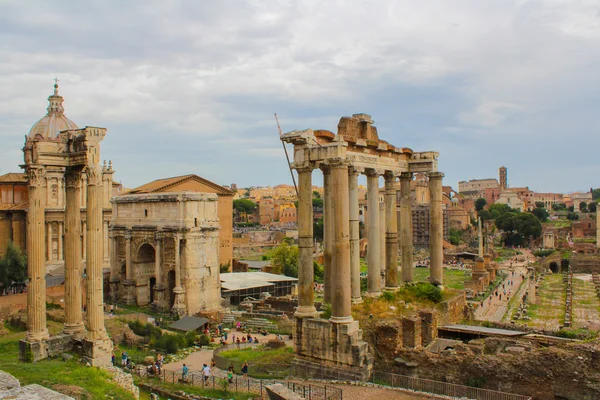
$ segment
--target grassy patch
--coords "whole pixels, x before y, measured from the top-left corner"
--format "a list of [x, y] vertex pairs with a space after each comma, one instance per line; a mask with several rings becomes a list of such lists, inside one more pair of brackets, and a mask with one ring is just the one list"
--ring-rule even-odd
[[[137, 384], [141, 383], [145, 383], [154, 387], [162, 389], [173, 393], [177, 391], [184, 391], [185, 393], [217, 399], [249, 400], [258, 396], [255, 394], [243, 393], [239, 393], [229, 390], [227, 391], [219, 390], [220, 386], [220, 379], [215, 379], [215, 388], [204, 388], [187, 384], [175, 383], [177, 384], [163, 382], [156, 380], [143, 379], [136, 381]], [[212, 387], [212, 380], [210, 386]]]
[[111, 381], [108, 373], [96, 368], [87, 367], [74, 359], [65, 362], [54, 359], [41, 361], [34, 363], [23, 363], [18, 360], [19, 350], [18, 340], [24, 337], [23, 333], [7, 335], [0, 340], [0, 369], [9, 373], [19, 379], [22, 385], [36, 383], [61, 392], [69, 394], [79, 393], [79, 398], [86, 400], [107, 398], [127, 400], [134, 398], [132, 394], [119, 387]]
[[[444, 268], [444, 287], [446, 288], [460, 290], [464, 289], [464, 281], [470, 279], [471, 270], [464, 270]], [[415, 282], [426, 282], [428, 277], [430, 276], [430, 268], [415, 268], [414, 279]]]
[[246, 361], [253, 364], [290, 364], [294, 357], [294, 352], [292, 347], [286, 347], [278, 349], [265, 349], [262, 345], [257, 348], [248, 348], [237, 350], [226, 351], [219, 353], [220, 356], [228, 359], [234, 361], [242, 362]]

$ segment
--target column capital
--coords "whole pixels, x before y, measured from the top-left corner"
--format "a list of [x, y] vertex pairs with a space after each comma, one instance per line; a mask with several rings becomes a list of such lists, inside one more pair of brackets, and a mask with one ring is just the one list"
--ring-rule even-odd
[[443, 172], [428, 172], [427, 175], [428, 178], [431, 179], [441, 179], [445, 176]]
[[348, 171], [349, 171], [349, 175], [359, 175], [364, 173], [365, 172], [365, 168], [363, 167], [359, 167], [354, 165], [350, 165]]
[[103, 185], [102, 176], [102, 172], [101, 167], [97, 164], [94, 164], [85, 166], [85, 171], [87, 179], [87, 186], [99, 186]]
[[385, 171], [384, 169], [374, 168], [366, 168], [365, 171], [365, 175], [372, 177], [374, 176], [377, 177], [384, 175]]
[[42, 187], [46, 185], [46, 170], [43, 166], [37, 165], [28, 165], [26, 168], [26, 173], [28, 178], [28, 182], [30, 187]]
[[414, 175], [412, 172], [404, 171], [406, 172], [401, 172], [400, 177], [401, 180], [412, 180]]
[[126, 232], [124, 236], [124, 237], [126, 241], [130, 241], [132, 238], [132, 234], [130, 232]]
[[64, 175], [65, 183], [66, 188], [72, 188], [79, 189], [81, 183], [82, 175], [82, 169], [73, 167], [67, 167]]

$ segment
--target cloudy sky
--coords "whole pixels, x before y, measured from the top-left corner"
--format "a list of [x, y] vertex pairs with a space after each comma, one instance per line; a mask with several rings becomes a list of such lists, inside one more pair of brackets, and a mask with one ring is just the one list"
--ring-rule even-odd
[[596, 0], [547, 0], [267, 1], [41, 1], [2, 0], [0, 10], [0, 174], [19, 170], [24, 138], [33, 123], [44, 115], [54, 76], [58, 76], [67, 116], [80, 126], [91, 125], [109, 128], [102, 147], [104, 158], [113, 160], [117, 178], [130, 188], [158, 178], [194, 173], [221, 184], [265, 185], [291, 182], [272, 113], [278, 113], [283, 131], [308, 128], [335, 130], [340, 117], [360, 112], [372, 114], [381, 137], [400, 147], [440, 151], [440, 170], [446, 173], [445, 183], [455, 186], [459, 180], [497, 176], [497, 167], [507, 166], [510, 186], [528, 185], [532, 190], [566, 192], [600, 186], [600, 3]]

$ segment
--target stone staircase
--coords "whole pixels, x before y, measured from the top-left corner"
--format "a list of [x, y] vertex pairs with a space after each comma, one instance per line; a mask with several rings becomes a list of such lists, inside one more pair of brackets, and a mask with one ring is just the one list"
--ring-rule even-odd
[[278, 329], [277, 325], [263, 318], [253, 318], [246, 322], [245, 323], [246, 327], [257, 329], [259, 328], [261, 329], [265, 329], [269, 331], [273, 331]]

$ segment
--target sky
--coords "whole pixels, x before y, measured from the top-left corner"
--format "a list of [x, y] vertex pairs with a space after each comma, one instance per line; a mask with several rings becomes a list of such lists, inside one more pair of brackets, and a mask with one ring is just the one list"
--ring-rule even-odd
[[156, 179], [193, 173], [220, 184], [235, 183], [241, 187], [292, 183], [273, 114], [277, 112], [283, 132], [306, 128], [335, 130], [340, 117], [362, 112], [372, 115], [380, 137], [398, 147], [440, 152], [439, 169], [445, 173], [444, 184], [457, 187], [457, 181], [498, 176], [498, 167], [507, 166], [509, 186], [526, 186], [540, 192], [571, 192], [600, 186], [600, 3], [596, 0], [523, 0], [269, 1], [90, 1], [1, 0], [0, 11], [0, 174], [21, 171], [23, 138], [38, 119], [44, 116], [54, 77], [58, 77], [66, 115], [79, 126], [102, 126], [109, 130], [102, 144], [102, 158], [112, 160], [116, 179], [131, 188]]

